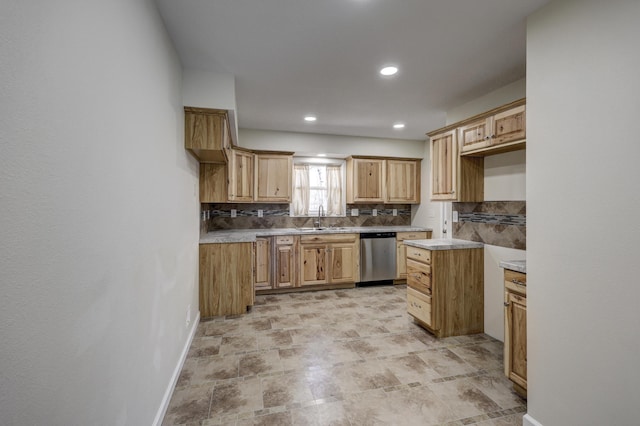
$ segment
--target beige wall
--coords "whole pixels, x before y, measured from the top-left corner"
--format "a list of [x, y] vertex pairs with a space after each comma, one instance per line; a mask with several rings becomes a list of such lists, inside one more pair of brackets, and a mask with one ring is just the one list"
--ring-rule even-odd
[[637, 387], [640, 382], [640, 316], [637, 302], [640, 298], [639, 225], [640, 198], [638, 194], [640, 146], [636, 124], [640, 115], [640, 92], [638, 42], [640, 38], [640, 3], [636, 0], [555, 0], [528, 18], [527, 43], [528, 142], [527, 153], [528, 248], [528, 413], [524, 425], [640, 425], [640, 407]]

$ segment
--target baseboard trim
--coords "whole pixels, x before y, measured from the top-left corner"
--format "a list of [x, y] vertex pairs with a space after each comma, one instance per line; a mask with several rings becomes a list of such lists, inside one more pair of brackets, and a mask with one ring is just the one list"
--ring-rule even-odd
[[523, 426], [543, 426], [540, 422], [536, 421], [532, 416], [531, 417], [528, 413], [523, 416]]
[[161, 426], [163, 420], [167, 410], [169, 403], [185, 361], [190, 347], [200, 320], [200, 312], [198, 312], [189, 333], [189, 336], [183, 349], [179, 360], [173, 373], [164, 395], [163, 399], [154, 419], [153, 426]]

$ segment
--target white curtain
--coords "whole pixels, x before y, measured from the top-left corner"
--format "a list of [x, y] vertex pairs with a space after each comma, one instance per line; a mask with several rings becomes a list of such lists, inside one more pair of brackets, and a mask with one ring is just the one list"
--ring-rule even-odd
[[309, 165], [294, 165], [294, 175], [293, 179], [294, 183], [294, 193], [292, 199], [292, 208], [294, 216], [307, 216], [309, 213]]
[[327, 216], [340, 216], [344, 215], [342, 199], [342, 170], [340, 166], [327, 166], [327, 207], [326, 212]]

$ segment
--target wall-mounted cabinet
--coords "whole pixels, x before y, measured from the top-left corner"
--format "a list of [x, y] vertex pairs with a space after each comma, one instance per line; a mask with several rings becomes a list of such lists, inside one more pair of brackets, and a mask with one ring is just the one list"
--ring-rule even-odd
[[229, 198], [228, 195], [228, 166], [224, 163], [200, 163], [200, 170], [199, 184], [200, 200], [201, 203], [227, 203]]
[[191, 152], [201, 163], [223, 163], [227, 161], [225, 151], [231, 147], [231, 140], [228, 115], [227, 110], [209, 109], [203, 108], [185, 107], [185, 148]]
[[230, 150], [229, 169], [229, 182], [228, 197], [229, 201], [238, 202], [250, 202], [254, 201], [254, 156], [253, 152], [235, 149]]
[[255, 202], [280, 203], [291, 203], [292, 179], [292, 155], [288, 154], [268, 154], [258, 153], [255, 157], [255, 189]]
[[484, 156], [522, 149], [526, 148], [526, 113], [525, 98], [429, 133], [430, 140], [432, 176], [431, 185], [431, 201], [479, 202], [484, 201]]
[[391, 158], [379, 157], [366, 157], [352, 156], [347, 159], [347, 185], [346, 189], [347, 203], [353, 204], [362, 203], [416, 204], [420, 202], [420, 159]]
[[483, 201], [484, 193], [484, 158], [459, 157], [458, 152], [457, 129], [451, 129], [442, 133], [432, 134], [430, 139], [432, 172], [431, 187], [431, 201], [440, 201], [478, 202]]

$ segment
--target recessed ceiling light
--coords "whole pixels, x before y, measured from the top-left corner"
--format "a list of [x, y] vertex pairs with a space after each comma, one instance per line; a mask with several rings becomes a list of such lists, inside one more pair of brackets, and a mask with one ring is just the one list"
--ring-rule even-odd
[[304, 120], [308, 122], [313, 122], [317, 120], [318, 119], [314, 116], [308, 115], [310, 116], [306, 116], [305, 115]]
[[398, 72], [398, 68], [394, 66], [388, 66], [386, 67], [385, 67], [380, 70], [380, 74], [384, 75], [385, 76], [390, 76], [395, 74]]
[[396, 129], [402, 129], [406, 126], [405, 125], [404, 123], [395, 123], [394, 125], [393, 123], [393, 128]]

